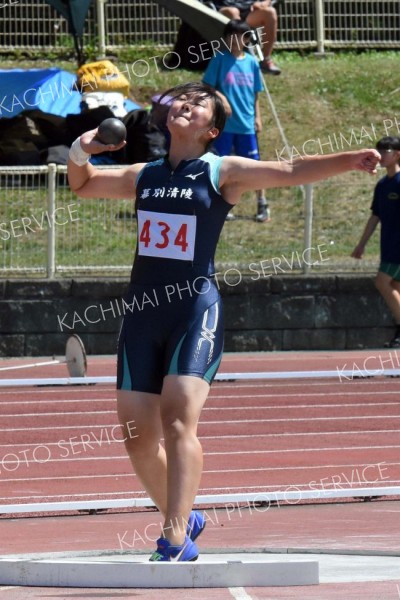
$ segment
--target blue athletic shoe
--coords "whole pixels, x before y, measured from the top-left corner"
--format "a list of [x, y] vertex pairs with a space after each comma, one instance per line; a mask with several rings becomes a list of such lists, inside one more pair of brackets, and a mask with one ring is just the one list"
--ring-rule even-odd
[[180, 562], [187, 561], [196, 561], [199, 554], [197, 546], [187, 535], [184, 544], [179, 546], [170, 544], [170, 542], [165, 538], [159, 538], [157, 541], [157, 549], [151, 556], [149, 560], [152, 561], [171, 561], [171, 560]]
[[192, 541], [195, 541], [197, 538], [204, 530], [206, 525], [206, 521], [202, 513], [198, 511], [192, 511], [189, 516], [187, 528], [186, 533]]

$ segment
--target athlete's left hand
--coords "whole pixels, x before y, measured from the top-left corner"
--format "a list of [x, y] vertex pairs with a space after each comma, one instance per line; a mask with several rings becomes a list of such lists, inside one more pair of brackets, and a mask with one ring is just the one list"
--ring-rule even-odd
[[381, 155], [374, 149], [370, 149], [368, 150], [363, 150], [354, 153], [354, 170], [358, 170], [365, 171], [371, 174], [377, 174], [377, 166], [381, 159]]

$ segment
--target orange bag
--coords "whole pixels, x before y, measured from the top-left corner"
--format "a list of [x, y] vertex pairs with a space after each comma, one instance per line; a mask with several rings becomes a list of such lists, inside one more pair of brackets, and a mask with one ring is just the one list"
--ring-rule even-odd
[[83, 65], [77, 70], [78, 80], [77, 84], [81, 93], [88, 93], [97, 91], [108, 92], [117, 92], [121, 93], [127, 98], [129, 94], [129, 82], [126, 78], [112, 62], [108, 60], [104, 60]]

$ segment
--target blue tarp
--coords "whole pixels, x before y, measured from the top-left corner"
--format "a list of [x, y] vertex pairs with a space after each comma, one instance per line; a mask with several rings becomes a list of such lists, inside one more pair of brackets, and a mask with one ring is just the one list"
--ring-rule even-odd
[[[82, 96], [76, 84], [76, 75], [56, 68], [36, 69], [24, 70], [20, 69], [8, 70], [0, 70], [0, 118], [14, 117], [24, 110], [38, 109], [43, 112], [65, 117], [68, 114], [77, 114], [81, 112], [80, 104]], [[127, 112], [140, 108], [137, 104], [127, 98], [125, 105]]]

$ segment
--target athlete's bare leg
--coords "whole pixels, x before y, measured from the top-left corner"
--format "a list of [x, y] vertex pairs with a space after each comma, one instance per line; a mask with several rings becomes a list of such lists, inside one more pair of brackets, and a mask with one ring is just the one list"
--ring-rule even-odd
[[172, 544], [182, 544], [185, 538], [187, 522], [196, 495], [199, 487], [203, 465], [203, 457], [202, 448], [197, 436], [197, 426], [201, 412], [209, 392], [209, 384], [200, 378], [191, 376], [184, 376], [170, 375], [165, 378], [161, 398], [161, 416], [163, 427], [167, 460], [167, 508], [165, 516], [164, 535]]
[[[125, 445], [135, 472], [147, 492], [161, 512], [165, 520], [163, 535], [173, 544], [181, 545], [185, 537], [187, 523], [200, 482], [203, 464], [202, 448], [197, 437], [197, 424], [209, 391], [210, 384], [198, 377], [170, 375], [165, 377], [161, 395], [157, 395], [139, 392], [118, 391], [118, 413], [120, 422], [124, 429]], [[165, 451], [161, 443], [161, 437], [164, 437]]]
[[167, 464], [165, 451], [160, 442], [163, 435], [160, 413], [160, 396], [155, 394], [117, 390], [117, 404], [119, 420], [122, 426], [125, 440], [125, 446], [135, 472], [147, 492], [163, 515], [166, 513]]

